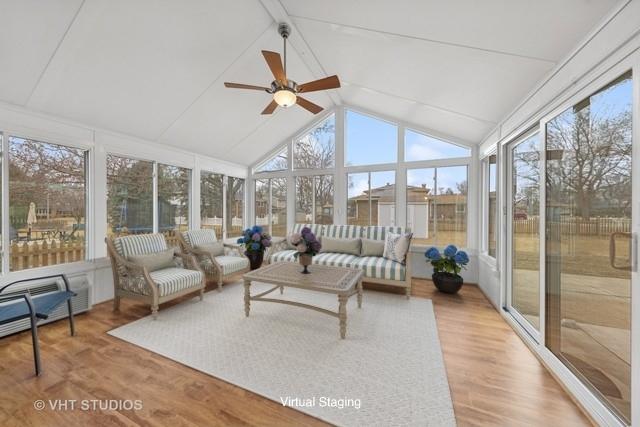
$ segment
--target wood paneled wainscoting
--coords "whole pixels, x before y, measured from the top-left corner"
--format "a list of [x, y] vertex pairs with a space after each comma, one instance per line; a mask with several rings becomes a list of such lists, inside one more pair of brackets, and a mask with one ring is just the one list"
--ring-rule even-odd
[[[44, 374], [34, 378], [29, 331], [0, 340], [0, 426], [84, 426], [91, 425], [154, 426], [177, 425], [184, 426], [251, 425], [304, 426], [327, 425], [321, 421], [155, 354], [107, 335], [107, 331], [147, 315], [149, 307], [123, 300], [120, 314], [112, 314], [110, 302], [96, 305], [91, 312], [77, 316], [77, 337], [69, 337], [67, 324], [63, 321], [43, 326], [40, 331]], [[413, 279], [412, 296], [433, 300], [457, 421], [460, 426], [589, 425], [589, 421], [490, 304], [475, 285], [467, 285], [456, 296], [437, 293], [429, 280]], [[60, 399], [87, 399], [142, 400], [142, 410], [95, 411], [34, 409], [35, 399], [49, 400]]]

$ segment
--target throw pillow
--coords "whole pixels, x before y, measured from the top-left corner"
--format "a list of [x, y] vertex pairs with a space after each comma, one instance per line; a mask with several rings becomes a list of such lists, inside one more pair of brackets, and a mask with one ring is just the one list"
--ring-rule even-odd
[[142, 255], [132, 255], [128, 257], [128, 260], [136, 264], [146, 267], [150, 272], [167, 268], [172, 268], [176, 266], [174, 259], [174, 249], [172, 248], [161, 252]]
[[361, 238], [353, 239], [346, 239], [334, 238], [323, 236], [321, 239], [322, 248], [321, 249], [321, 253], [339, 253], [355, 255], [357, 256], [360, 255]]
[[364, 257], [383, 257], [384, 253], [385, 241], [381, 240], [378, 240], [362, 238], [361, 241], [361, 250], [360, 255]]
[[210, 243], [205, 243], [195, 246], [196, 250], [204, 251], [209, 253], [215, 257], [224, 255], [224, 244], [221, 242], [214, 242]]
[[387, 233], [386, 236], [383, 257], [401, 263], [405, 265], [407, 253], [409, 249], [412, 236], [412, 233], [403, 234]]

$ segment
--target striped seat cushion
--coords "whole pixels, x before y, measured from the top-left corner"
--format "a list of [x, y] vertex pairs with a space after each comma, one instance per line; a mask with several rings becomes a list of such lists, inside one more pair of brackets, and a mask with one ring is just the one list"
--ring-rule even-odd
[[313, 264], [330, 266], [347, 267], [352, 263], [354, 263], [359, 257], [354, 255], [338, 253], [332, 253], [328, 252], [326, 253], [322, 253], [317, 255], [312, 258], [312, 262]]
[[214, 258], [216, 261], [222, 268], [223, 275], [231, 274], [245, 269], [249, 266], [249, 262], [246, 257], [230, 256], [219, 256]]
[[127, 259], [129, 256], [142, 255], [161, 252], [168, 249], [165, 237], [159, 233], [149, 234], [134, 235], [118, 237], [113, 240], [115, 248], [119, 255]]
[[204, 244], [213, 243], [217, 242], [217, 238], [214, 230], [210, 229], [202, 229], [200, 230], [191, 230], [183, 232], [182, 231], [182, 235], [187, 244], [192, 248], [194, 248], [199, 245]]
[[405, 234], [411, 231], [402, 227], [390, 226], [368, 226], [363, 228], [362, 235], [361, 237], [369, 239], [378, 240], [385, 240], [386, 234], [389, 232], [397, 234]]
[[270, 264], [271, 263], [286, 261], [290, 262], [295, 261], [294, 255], [296, 252], [296, 250], [284, 250], [282, 251], [276, 252], [270, 255], [269, 260]]
[[363, 269], [365, 276], [371, 278], [391, 280], [404, 281], [406, 276], [406, 266], [400, 263], [381, 257], [359, 257], [349, 264], [348, 267], [355, 268], [359, 268]]
[[326, 225], [323, 230], [322, 236], [330, 237], [335, 238], [360, 238], [362, 231], [363, 226], [351, 225]]
[[177, 268], [168, 268], [149, 273], [154, 282], [158, 285], [160, 296], [164, 296], [173, 294], [187, 288], [196, 287], [200, 286], [202, 281], [203, 276], [200, 271]]

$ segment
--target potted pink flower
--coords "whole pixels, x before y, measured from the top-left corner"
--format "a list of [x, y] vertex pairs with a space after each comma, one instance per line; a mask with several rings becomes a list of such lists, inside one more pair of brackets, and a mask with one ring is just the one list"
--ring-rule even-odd
[[308, 266], [312, 264], [312, 257], [318, 253], [321, 249], [321, 243], [309, 227], [303, 227], [299, 233], [293, 233], [289, 238], [289, 242], [295, 247], [296, 251], [294, 255], [299, 261], [304, 268], [302, 272], [304, 274], [309, 274]]

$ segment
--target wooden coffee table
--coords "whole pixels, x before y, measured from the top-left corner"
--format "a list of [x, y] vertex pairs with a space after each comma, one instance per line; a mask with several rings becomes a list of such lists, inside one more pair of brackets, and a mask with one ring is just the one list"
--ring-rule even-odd
[[[343, 340], [346, 335], [346, 326], [347, 318], [346, 305], [350, 296], [357, 294], [358, 309], [362, 304], [362, 283], [363, 271], [359, 269], [318, 265], [309, 266], [310, 274], [301, 274], [302, 267], [298, 263], [288, 262], [280, 262], [270, 264], [243, 275], [244, 283], [244, 291], [245, 315], [249, 317], [250, 307], [250, 301], [264, 301], [292, 305], [310, 309], [339, 318], [340, 335]], [[285, 287], [289, 287], [333, 294], [337, 295], [339, 305], [338, 312], [332, 311], [308, 304], [280, 299], [264, 297], [279, 288], [282, 295]], [[274, 287], [264, 292], [251, 296], [250, 289], [252, 281], [274, 285]]]

